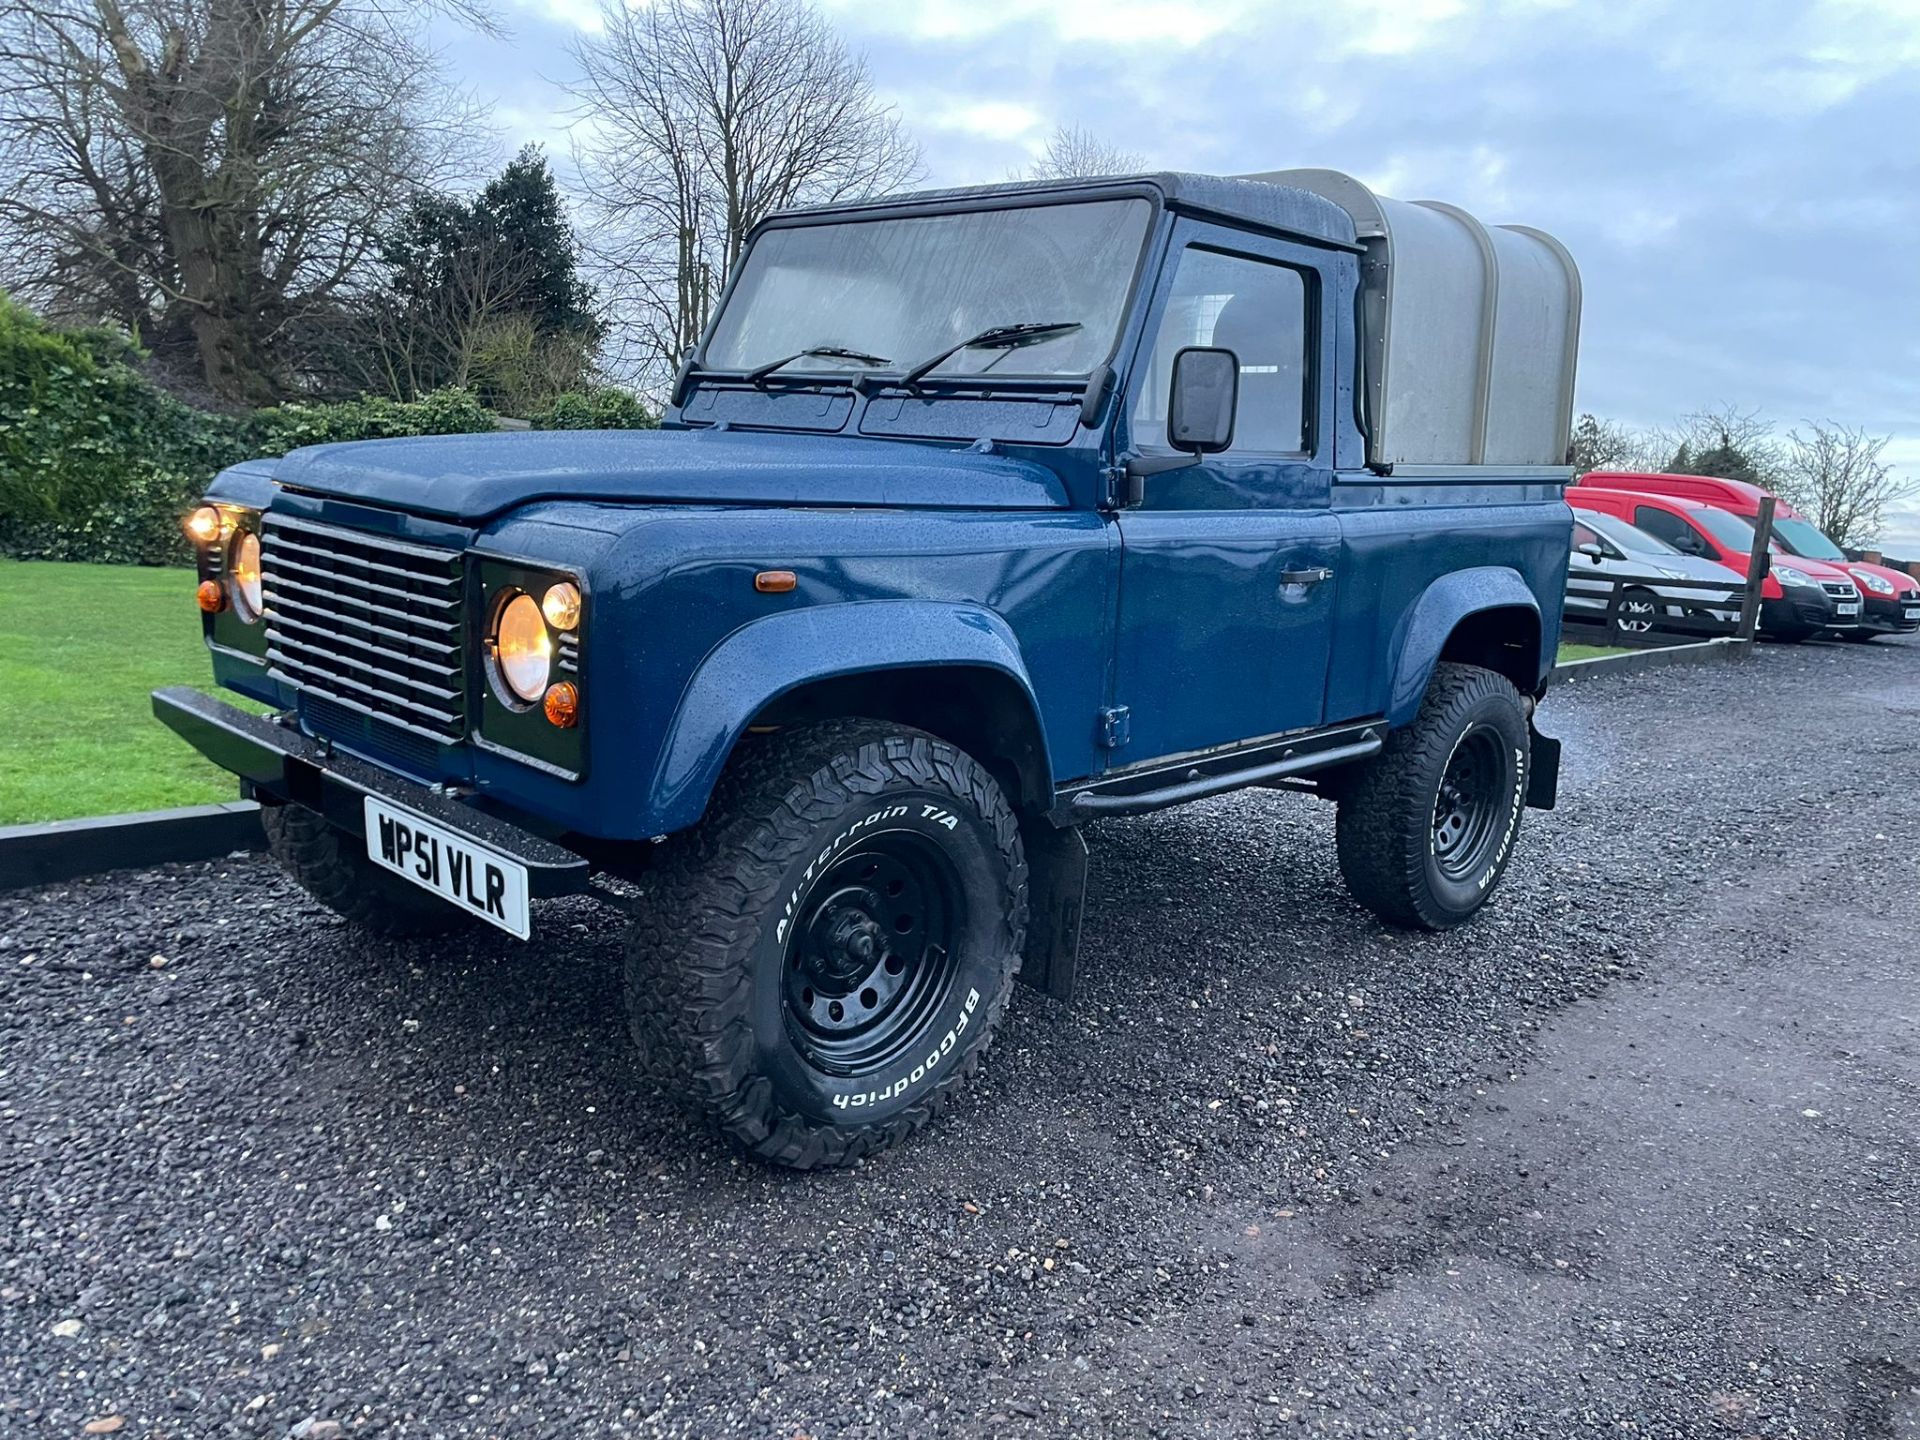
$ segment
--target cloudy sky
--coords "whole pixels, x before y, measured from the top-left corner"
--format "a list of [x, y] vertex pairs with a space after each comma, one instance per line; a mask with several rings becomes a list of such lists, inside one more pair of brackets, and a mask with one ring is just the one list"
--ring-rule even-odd
[[[1027, 164], [1056, 124], [1080, 125], [1162, 167], [1226, 173], [1309, 165], [1348, 170], [1387, 195], [1455, 201], [1487, 220], [1536, 224], [1565, 240], [1582, 268], [1586, 294], [1578, 407], [1642, 426], [1723, 402], [1760, 408], [1783, 426], [1826, 416], [1895, 436], [1887, 456], [1920, 478], [1920, 0], [1022, 0], [824, 0], [823, 6], [923, 145], [930, 184], [990, 183]], [[595, 0], [502, 0], [507, 38], [447, 37], [450, 66], [492, 105], [504, 146], [541, 139], [565, 171], [570, 37], [594, 28]], [[1920, 554], [1920, 501], [1905, 506], [1886, 536], [1889, 547]]]

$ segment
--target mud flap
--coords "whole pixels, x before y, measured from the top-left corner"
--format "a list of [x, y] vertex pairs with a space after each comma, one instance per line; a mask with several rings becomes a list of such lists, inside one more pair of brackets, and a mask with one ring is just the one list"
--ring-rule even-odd
[[1556, 806], [1562, 746], [1560, 740], [1540, 734], [1529, 719], [1530, 753], [1529, 779], [1525, 803], [1528, 808], [1551, 810]]
[[1036, 816], [1022, 826], [1022, 837], [1030, 874], [1027, 940], [1018, 979], [1066, 1004], [1073, 999], [1088, 871], [1088, 849], [1078, 827], [1057, 828], [1043, 816]]

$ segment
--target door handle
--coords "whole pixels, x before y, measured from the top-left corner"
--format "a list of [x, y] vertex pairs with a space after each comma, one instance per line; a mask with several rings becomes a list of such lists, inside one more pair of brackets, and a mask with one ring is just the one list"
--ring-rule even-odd
[[1332, 579], [1334, 573], [1332, 569], [1325, 567], [1314, 567], [1305, 569], [1281, 571], [1279, 578], [1281, 585], [1308, 585], [1320, 583]]

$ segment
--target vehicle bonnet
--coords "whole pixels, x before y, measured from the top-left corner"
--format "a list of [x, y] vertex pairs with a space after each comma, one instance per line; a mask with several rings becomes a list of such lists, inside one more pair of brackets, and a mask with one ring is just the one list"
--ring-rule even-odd
[[716, 430], [502, 432], [346, 442], [299, 449], [270, 466], [281, 485], [315, 494], [464, 522], [479, 522], [538, 499], [579, 499], [617, 502], [911, 508], [1058, 509], [1070, 503], [1060, 479], [1045, 467], [1002, 455], [890, 441]]

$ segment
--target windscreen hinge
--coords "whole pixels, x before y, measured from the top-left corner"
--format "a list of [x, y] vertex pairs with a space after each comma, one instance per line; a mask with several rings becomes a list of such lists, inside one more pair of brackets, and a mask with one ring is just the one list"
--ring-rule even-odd
[[1130, 739], [1130, 709], [1126, 706], [1105, 707], [1099, 711], [1099, 743], [1102, 749], [1116, 750], [1128, 744]]

